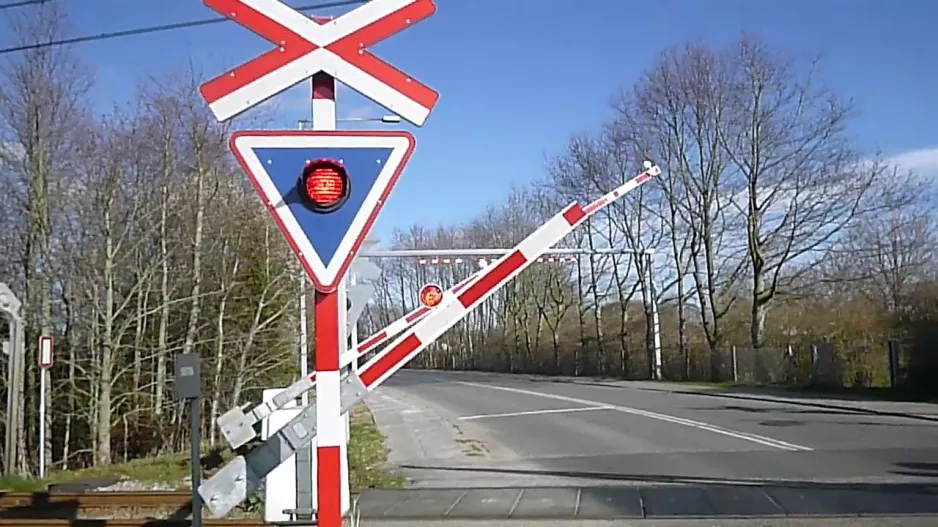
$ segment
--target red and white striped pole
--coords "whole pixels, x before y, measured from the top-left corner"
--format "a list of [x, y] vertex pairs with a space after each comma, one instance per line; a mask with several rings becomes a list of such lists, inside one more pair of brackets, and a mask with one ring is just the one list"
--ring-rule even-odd
[[[416, 264], [425, 266], [440, 265], [451, 265], [463, 263], [467, 261], [462, 258], [419, 258], [414, 261]], [[561, 256], [559, 257], [550, 256], [546, 257], [540, 257], [535, 261], [542, 263], [575, 263], [578, 259], [575, 257], [569, 257]], [[484, 267], [488, 264], [490, 260], [483, 258], [478, 258], [476, 261], [480, 267]]]
[[[347, 439], [345, 422], [342, 417], [340, 397], [340, 357], [345, 328], [341, 323], [345, 307], [342, 295], [343, 282], [336, 291], [325, 293], [317, 290], [315, 294], [314, 320], [315, 324], [315, 366], [318, 384], [316, 391], [317, 419], [316, 468], [317, 524], [322, 527], [342, 527], [343, 517], [348, 507], [347, 489]], [[312, 77], [312, 129], [317, 130], [336, 130], [335, 78], [321, 72]]]

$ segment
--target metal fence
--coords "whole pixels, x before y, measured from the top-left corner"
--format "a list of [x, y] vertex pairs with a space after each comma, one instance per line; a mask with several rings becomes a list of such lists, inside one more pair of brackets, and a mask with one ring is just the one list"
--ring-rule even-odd
[[689, 348], [685, 353], [674, 347], [663, 348], [663, 375], [666, 380], [707, 381], [732, 381], [741, 383], [802, 385], [811, 384], [853, 387], [886, 387], [902, 380], [903, 373], [901, 353], [897, 353], [895, 370], [891, 373], [890, 347], [889, 343], [874, 345], [837, 346], [828, 342], [796, 344], [781, 347], [765, 347], [757, 349], [745, 346], [733, 346], [712, 352], [707, 348], [697, 346]]

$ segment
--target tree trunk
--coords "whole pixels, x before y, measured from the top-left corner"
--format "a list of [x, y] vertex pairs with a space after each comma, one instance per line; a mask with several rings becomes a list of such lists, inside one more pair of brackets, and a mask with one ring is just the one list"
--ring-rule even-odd
[[200, 164], [197, 168], [196, 187], [195, 219], [192, 261], [192, 272], [191, 301], [189, 316], [185, 340], [183, 346], [182, 353], [193, 353], [201, 308], [202, 252], [203, 227], [205, 210], [204, 181], [206, 174], [206, 168]]
[[105, 211], [106, 236], [105, 241], [105, 257], [103, 275], [105, 297], [104, 302], [104, 326], [101, 338], [101, 353], [99, 366], [100, 376], [98, 380], [97, 417], [96, 425], [97, 447], [95, 454], [95, 466], [108, 465], [111, 461], [112, 384], [114, 348], [114, 305], [115, 299], [114, 284], [115, 280], [114, 259], [114, 245], [112, 228], [113, 214], [112, 216], [113, 198]]
[[161, 302], [158, 335], [158, 347], [156, 355], [156, 374], [153, 412], [157, 418], [157, 429], [161, 426], [164, 402], [164, 391], [166, 384], [166, 360], [168, 352], [168, 328], [170, 316], [169, 268], [168, 231], [169, 188], [168, 177], [168, 167], [164, 173], [164, 180], [161, 186], [161, 204], [159, 229], [160, 247], [161, 273], [160, 292]]
[[[223, 278], [222, 286], [224, 290], [218, 308], [218, 313], [216, 319], [216, 342], [215, 365], [213, 376], [213, 394], [211, 402], [209, 417], [209, 423], [214, 423], [219, 415], [219, 408], [222, 395], [222, 375], [225, 356], [224, 352], [225, 344], [225, 330], [224, 323], [227, 304], [232, 288], [231, 282], [225, 283]], [[210, 425], [210, 444], [215, 445], [217, 436], [217, 427]], [[240, 260], [236, 259], [231, 272], [231, 280], [233, 281], [238, 272]], [[227, 239], [223, 248], [223, 254], [227, 254], [228, 250]], [[223, 262], [227, 261], [223, 256]], [[302, 279], [307, 279], [304, 275]]]

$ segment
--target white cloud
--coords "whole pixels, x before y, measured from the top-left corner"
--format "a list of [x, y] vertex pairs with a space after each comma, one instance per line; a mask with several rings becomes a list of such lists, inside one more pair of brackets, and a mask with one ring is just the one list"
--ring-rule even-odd
[[350, 119], [354, 120], [369, 119], [376, 119], [382, 117], [375, 110], [375, 106], [360, 106], [351, 108], [348, 112], [344, 112], [338, 117], [341, 119]]
[[921, 177], [938, 177], [938, 147], [933, 147], [907, 151], [890, 157], [886, 159], [888, 163], [897, 167], [901, 170], [911, 170]]

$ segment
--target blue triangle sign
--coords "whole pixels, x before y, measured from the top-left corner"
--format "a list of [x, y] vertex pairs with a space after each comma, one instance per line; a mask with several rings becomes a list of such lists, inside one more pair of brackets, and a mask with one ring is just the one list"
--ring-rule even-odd
[[[410, 133], [400, 131], [384, 132], [355, 131], [240, 131], [233, 134], [229, 142], [232, 152], [251, 181], [318, 290], [325, 292], [333, 291], [338, 285], [358, 251], [414, 149], [415, 141]], [[298, 184], [307, 162], [321, 159], [329, 159], [342, 163], [349, 176], [349, 197], [339, 209], [325, 214], [311, 211], [301, 198]]]

